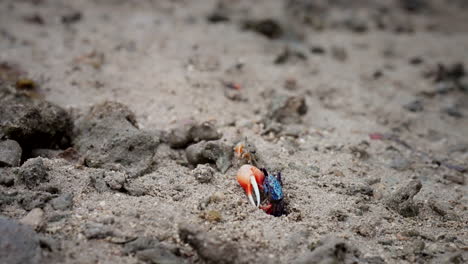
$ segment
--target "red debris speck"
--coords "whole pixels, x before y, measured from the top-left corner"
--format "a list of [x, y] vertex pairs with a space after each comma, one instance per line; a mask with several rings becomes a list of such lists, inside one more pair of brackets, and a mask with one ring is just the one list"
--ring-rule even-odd
[[384, 138], [383, 134], [379, 133], [370, 133], [369, 135], [370, 139], [375, 140], [382, 140]]

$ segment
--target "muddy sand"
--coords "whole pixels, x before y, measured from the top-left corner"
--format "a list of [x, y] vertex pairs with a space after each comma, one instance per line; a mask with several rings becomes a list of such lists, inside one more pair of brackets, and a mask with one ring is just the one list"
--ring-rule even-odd
[[[0, 6], [0, 263], [465, 263], [468, 259], [468, 191], [466, 183], [468, 160], [468, 25], [466, 1], [429, 1], [407, 0], [390, 1], [234, 0], [210, 1], [167, 0], [153, 1], [93, 0], [71, 1], [47, 0], [2, 0]], [[251, 205], [245, 193], [236, 180], [237, 170], [246, 162], [282, 175], [283, 200], [271, 202], [284, 205], [277, 218]], [[244, 147], [240, 158], [233, 149], [240, 142]], [[269, 198], [263, 194], [262, 206], [269, 204]]]

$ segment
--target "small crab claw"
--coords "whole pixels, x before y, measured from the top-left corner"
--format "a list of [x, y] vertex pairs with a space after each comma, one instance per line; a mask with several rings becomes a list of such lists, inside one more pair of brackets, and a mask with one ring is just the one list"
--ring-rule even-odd
[[[256, 207], [260, 207], [260, 197], [259, 184], [261, 188], [264, 178], [264, 174], [257, 168], [253, 166], [249, 165], [243, 165], [238, 171], [237, 175], [237, 179], [239, 183], [244, 189], [252, 205]], [[254, 201], [252, 194], [252, 188], [254, 192], [256, 197], [256, 204]]]

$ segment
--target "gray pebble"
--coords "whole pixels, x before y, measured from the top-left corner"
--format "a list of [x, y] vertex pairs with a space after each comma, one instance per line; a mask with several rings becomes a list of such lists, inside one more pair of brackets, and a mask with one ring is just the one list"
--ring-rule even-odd
[[140, 130], [137, 125], [135, 116], [126, 105], [115, 102], [105, 102], [105, 103], [94, 105], [84, 116], [77, 120], [75, 125], [76, 135], [74, 139], [74, 144], [80, 154], [85, 157], [85, 164], [90, 167], [114, 170], [123, 170], [130, 176], [139, 176], [151, 170], [154, 164], [153, 159], [155, 150], [159, 143], [159, 140], [155, 134], [150, 132]]
[[29, 159], [16, 171], [18, 178], [19, 182], [24, 184], [30, 189], [34, 189], [38, 187], [40, 183], [44, 183], [44, 182], [48, 181], [48, 174], [42, 158], [32, 158], [34, 159]]
[[11, 140], [2, 140], [4, 141], [0, 141], [0, 167], [8, 166], [9, 167], [16, 167], [20, 165], [22, 150], [20, 146], [17, 141]]
[[64, 193], [66, 194], [63, 194], [58, 197], [51, 200], [50, 203], [53, 208], [57, 210], [68, 210], [72, 208], [73, 204], [73, 194], [69, 193]]
[[390, 161], [389, 167], [396, 170], [403, 171], [409, 168], [411, 164], [409, 160], [401, 156], [395, 158]]
[[160, 243], [157, 239], [149, 237], [138, 237], [137, 239], [130, 242], [126, 243], [122, 251], [126, 254], [135, 253], [139, 251], [155, 247]]
[[422, 184], [420, 180], [411, 180], [410, 182], [403, 186], [398, 189], [389, 196], [386, 201], [386, 204], [391, 208], [400, 214], [405, 217], [412, 217], [418, 215], [419, 211], [418, 206], [414, 203], [413, 198], [422, 188]]
[[229, 146], [222, 142], [218, 140], [216, 141], [202, 141], [196, 144], [189, 146], [186, 150], [186, 155], [187, 159], [190, 164], [195, 165], [209, 163], [215, 163], [219, 171], [225, 173], [229, 168], [232, 164], [233, 151], [231, 146]]
[[31, 227], [25, 225], [19, 224], [15, 221], [10, 219], [0, 217], [0, 257], [1, 263], [12, 264], [24, 264], [22, 263], [35, 264], [41, 262], [41, 251], [38, 238], [36, 234]]
[[44, 219], [44, 212], [42, 209], [38, 208], [34, 208], [25, 216], [20, 220], [20, 223], [31, 226], [32, 228], [36, 230], [41, 227], [42, 224]]
[[15, 198], [20, 206], [24, 209], [28, 211], [29, 211], [35, 208], [43, 208], [46, 204], [48, 201], [52, 199], [53, 195], [47, 192], [25, 192], [18, 194]]
[[118, 191], [122, 189], [126, 181], [127, 177], [125, 173], [116, 171], [108, 171], [104, 172], [104, 180], [108, 187], [113, 190], [117, 190]]
[[215, 173], [214, 169], [212, 168], [208, 165], [202, 164], [198, 164], [196, 168], [192, 171], [192, 173], [197, 181], [201, 183], [208, 183], [212, 181], [214, 177], [214, 173]]
[[279, 122], [284, 124], [301, 123], [301, 117], [307, 113], [307, 108], [306, 101], [304, 96], [292, 96], [280, 95], [275, 97], [269, 105], [268, 110], [267, 119]]
[[28, 98], [17, 96], [10, 100], [0, 100], [0, 132], [2, 134], [8, 138], [17, 141], [24, 149], [43, 148], [57, 148], [66, 147], [70, 142], [70, 138], [72, 127], [71, 119], [67, 111], [46, 101], [34, 101]]
[[1, 168], [0, 166], [0, 185], [3, 185], [9, 187], [14, 185], [15, 177], [14, 173], [13, 172], [10, 168]]
[[460, 111], [458, 107], [454, 106], [449, 106], [451, 107], [447, 107], [441, 110], [443, 111], [441, 112], [445, 113], [450, 116], [456, 118], [462, 118], [463, 116], [462, 112]]
[[424, 110], [424, 108], [423, 103], [419, 100], [415, 100], [403, 106], [403, 108], [409, 111], [414, 112], [420, 112]]
[[166, 136], [166, 139], [165, 139], [172, 148], [184, 148], [188, 146], [192, 141], [192, 137], [191, 136], [190, 131], [193, 125], [193, 124], [189, 123], [191, 124], [181, 124], [174, 128], [170, 130]]
[[184, 148], [193, 143], [203, 141], [217, 140], [221, 138], [222, 134], [218, 132], [216, 127], [213, 123], [209, 122], [204, 122], [199, 124], [192, 120], [190, 120], [180, 124], [178, 126], [170, 130], [166, 136], [166, 140], [172, 148]]

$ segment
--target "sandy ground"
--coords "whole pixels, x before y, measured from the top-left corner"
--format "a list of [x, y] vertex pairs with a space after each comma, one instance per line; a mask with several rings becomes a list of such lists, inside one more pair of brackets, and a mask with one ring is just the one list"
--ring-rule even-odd
[[[439, 91], [445, 80], [434, 82], [438, 63], [448, 68], [457, 63], [468, 64], [468, 22], [463, 1], [431, 1], [420, 10], [406, 11], [397, 3], [417, 1], [361, 1], [351, 4], [341, 1], [319, 5], [326, 10], [310, 14], [317, 22], [307, 24], [299, 18], [310, 11], [292, 4], [322, 3], [318, 1], [209, 1], [32, 0], [0, 1], [0, 62], [17, 65], [38, 84], [37, 92], [40, 97], [66, 109], [78, 124], [91, 106], [106, 101], [117, 101], [127, 106], [135, 115], [139, 130], [157, 134], [159, 141], [151, 168], [136, 176], [104, 166], [91, 167], [81, 161], [73, 162], [58, 158], [42, 158], [49, 177], [47, 184], [73, 195], [73, 205], [63, 210], [55, 209], [49, 201], [41, 205], [44, 214], [36, 229], [38, 236], [47, 237], [51, 245], [41, 249], [43, 261], [58, 263], [165, 263], [160, 255], [149, 259], [138, 250], [128, 253], [124, 249], [129, 242], [142, 237], [154, 238], [177, 262], [200, 263], [219, 262], [219, 256], [211, 256], [181, 237], [183, 226], [219, 241], [206, 250], [222, 255], [226, 244], [237, 254], [225, 258], [227, 263], [321, 263], [330, 259], [344, 263], [461, 263], [468, 258], [466, 167], [468, 163], [468, 81], [466, 77], [457, 77], [458, 88]], [[211, 121], [222, 135], [221, 141], [230, 146], [245, 138], [254, 144], [262, 165], [283, 175], [285, 197], [289, 214], [274, 218], [252, 207], [235, 179], [237, 162], [224, 173], [215, 168], [213, 180], [201, 184], [193, 175], [193, 166], [187, 163], [184, 149], [171, 149], [165, 140], [164, 134], [183, 120]], [[271, 103], [277, 95], [295, 96], [306, 99], [307, 112], [300, 120], [283, 124], [282, 133], [267, 132]], [[422, 189], [397, 203], [408, 203], [419, 212], [410, 217], [403, 215], [390, 202], [398, 189], [408, 185], [411, 180], [421, 182]], [[271, 19], [282, 26], [281, 37], [268, 38], [254, 31], [241, 29], [244, 20]], [[91, 178], [106, 174], [123, 174], [127, 185], [141, 191], [98, 189]], [[0, 207], [2, 216], [18, 220], [24, 218], [32, 208], [14, 202]], [[330, 236], [345, 243], [345, 253], [318, 243]], [[27, 192], [28, 188], [17, 182], [12, 186], [0, 186], [1, 193]], [[206, 19], [214, 12], [230, 19], [215, 24]], [[376, 17], [386, 19], [386, 28], [376, 27]], [[283, 62], [274, 63], [285, 50], [289, 52]], [[239, 84], [240, 91], [227, 87], [225, 83]], [[391, 14], [376, 12], [386, 4]], [[88, 235], [94, 224], [100, 235]], [[362, 22], [368, 26], [364, 30], [356, 25]], [[423, 107], [414, 109], [415, 99]], [[81, 149], [76, 142], [72, 148]], [[243, 97], [237, 101], [232, 95]]]

